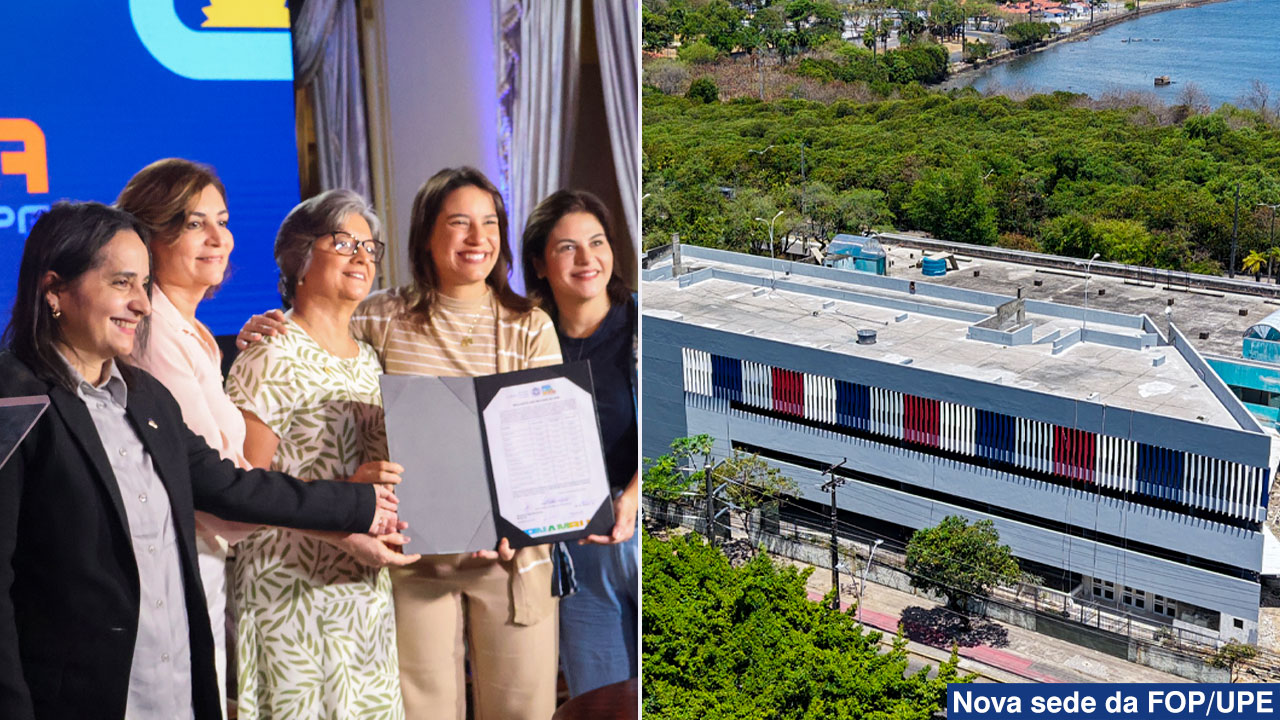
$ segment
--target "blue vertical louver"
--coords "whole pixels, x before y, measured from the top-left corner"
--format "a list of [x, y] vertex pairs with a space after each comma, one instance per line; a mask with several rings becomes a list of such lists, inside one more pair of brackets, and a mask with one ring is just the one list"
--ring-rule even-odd
[[1181, 451], [1170, 449], [1166, 451], [1168, 455], [1168, 469], [1166, 479], [1170, 499], [1177, 503], [1183, 503], [1184, 499], [1183, 486], [1183, 479], [1185, 471], [1186, 454]]
[[1138, 446], [1138, 454], [1136, 466], [1137, 493], [1151, 497], [1176, 502], [1183, 502], [1183, 478], [1185, 470], [1185, 456], [1182, 452], [1141, 443]]
[[990, 412], [979, 408], [975, 413], [975, 447], [978, 457], [986, 459], [990, 459], [990, 451], [991, 445], [989, 440], [990, 432]]
[[838, 423], [848, 427], [864, 431], [869, 430], [870, 410], [870, 390], [868, 386], [836, 379], [836, 410]]
[[735, 402], [742, 402], [742, 368], [740, 360], [716, 355], [712, 355], [712, 374], [713, 396]]
[[978, 456], [991, 461], [1013, 463], [1016, 436], [1014, 418], [1005, 414], [979, 409], [975, 413], [975, 443]]
[[1156, 453], [1157, 448], [1144, 443], [1139, 443], [1136, 467], [1136, 489], [1139, 494], [1153, 497], [1157, 496], [1154, 479], [1155, 475]]
[[1001, 428], [999, 450], [1000, 448], [1000, 459], [1005, 463], [1013, 464], [1015, 459], [1017, 435], [1015, 418], [1009, 415], [1003, 414], [998, 414], [998, 422]]

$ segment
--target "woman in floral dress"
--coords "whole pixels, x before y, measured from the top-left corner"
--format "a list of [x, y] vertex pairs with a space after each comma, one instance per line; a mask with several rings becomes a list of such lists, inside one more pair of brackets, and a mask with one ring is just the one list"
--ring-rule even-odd
[[[357, 305], [368, 295], [384, 246], [377, 239], [377, 218], [357, 194], [342, 190], [327, 192], [296, 207], [281, 225], [275, 247], [290, 332], [256, 344], [239, 355], [227, 380], [227, 393], [244, 414], [246, 426], [245, 456], [252, 464], [290, 472], [301, 478], [352, 477], [357, 482], [395, 482], [402, 467], [385, 461], [387, 454], [378, 379], [381, 369], [372, 348], [351, 338], [348, 324]], [[238, 609], [239, 717], [319, 720], [403, 718], [390, 579], [385, 569], [374, 568], [331, 544], [284, 528], [263, 528], [240, 543], [233, 582]], [[417, 556], [396, 556], [386, 564], [408, 564]], [[403, 543], [397, 535], [383, 540]]]

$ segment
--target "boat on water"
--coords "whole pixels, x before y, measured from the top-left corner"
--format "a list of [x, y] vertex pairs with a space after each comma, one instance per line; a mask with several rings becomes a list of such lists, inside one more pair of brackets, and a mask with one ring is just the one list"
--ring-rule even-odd
[[1154, 77], [1154, 86], [1166, 86], [1171, 84], [1171, 79], [1169, 75], [1165, 75]]

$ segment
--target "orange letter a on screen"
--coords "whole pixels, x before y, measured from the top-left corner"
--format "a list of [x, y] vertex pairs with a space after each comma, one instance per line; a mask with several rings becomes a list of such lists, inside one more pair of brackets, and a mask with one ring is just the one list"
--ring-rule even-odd
[[26, 175], [26, 189], [29, 194], [49, 192], [46, 145], [44, 133], [38, 125], [29, 119], [16, 118], [0, 118], [0, 142], [11, 141], [19, 141], [24, 143], [24, 149], [20, 151], [0, 151], [0, 173], [10, 175]]

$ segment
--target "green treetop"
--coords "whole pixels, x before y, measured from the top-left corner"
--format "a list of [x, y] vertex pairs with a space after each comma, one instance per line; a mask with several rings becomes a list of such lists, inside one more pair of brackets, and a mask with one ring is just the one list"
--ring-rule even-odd
[[935, 527], [916, 530], [907, 546], [906, 569], [913, 575], [911, 582], [913, 587], [946, 595], [948, 607], [964, 613], [969, 598], [986, 597], [995, 586], [1016, 583], [1022, 578], [1022, 573], [1008, 546], [999, 544], [999, 534], [990, 520], [983, 520], [971, 524], [962, 516], [948, 516]]
[[947, 682], [967, 682], [969, 678], [957, 678], [956, 657], [940, 666], [937, 677], [928, 678], [929, 667], [909, 674], [905, 644], [900, 636], [889, 650], [879, 649], [880, 633], [865, 631], [852, 616], [808, 599], [806, 580], [810, 572], [776, 564], [763, 553], [735, 570], [723, 554], [692, 535], [665, 541], [646, 536], [642, 544], [646, 599], [643, 605], [643, 716], [662, 720], [780, 720], [930, 719], [943, 711]]

